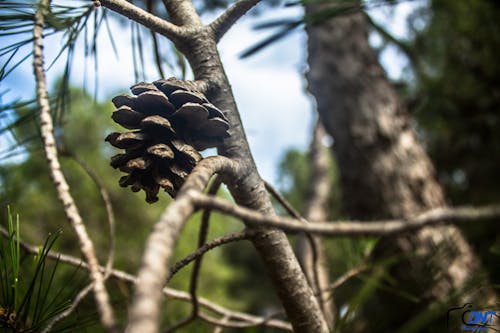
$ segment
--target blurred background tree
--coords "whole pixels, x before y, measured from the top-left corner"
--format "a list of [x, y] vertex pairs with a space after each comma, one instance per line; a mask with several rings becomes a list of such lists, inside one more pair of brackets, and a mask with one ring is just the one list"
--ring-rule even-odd
[[[500, 7], [498, 1], [460, 1], [434, 0], [410, 16], [408, 22], [411, 34], [406, 42], [415, 56], [407, 82], [407, 89], [402, 92], [406, 99], [438, 172], [439, 179], [453, 205], [491, 203], [500, 199], [498, 170], [500, 165], [500, 64], [498, 60], [500, 53]], [[496, 223], [488, 226], [471, 225], [462, 227], [467, 238], [481, 258], [492, 281], [500, 281], [500, 270], [497, 264], [500, 254], [500, 228]]]
[[500, 17], [500, 5], [495, 1], [460, 1], [434, 0], [411, 15], [408, 22], [410, 33], [408, 41], [404, 41], [415, 56], [415, 61], [407, 80], [410, 108], [417, 120], [427, 145], [428, 150], [438, 170], [441, 182], [445, 188], [449, 198], [455, 204], [471, 204], [491, 202], [499, 199], [499, 178], [494, 176], [499, 168], [499, 155], [491, 152], [498, 152], [500, 147], [500, 134], [497, 130], [499, 124], [500, 86], [499, 75], [500, 33], [498, 24]]

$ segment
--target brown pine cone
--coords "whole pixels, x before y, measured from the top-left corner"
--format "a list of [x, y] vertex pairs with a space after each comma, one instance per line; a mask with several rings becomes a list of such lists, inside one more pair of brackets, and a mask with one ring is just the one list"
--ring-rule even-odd
[[187, 89], [178, 79], [157, 80], [153, 83], [138, 83], [130, 88], [135, 96], [123, 95], [116, 96], [112, 100], [117, 109], [113, 112], [112, 119], [131, 132], [119, 133], [115, 132], [108, 135], [105, 140], [116, 147], [126, 151], [112, 157], [110, 165], [128, 174], [118, 181], [122, 187], [131, 186], [132, 191], [136, 192], [142, 189], [146, 192], [146, 201], [150, 203], [157, 201], [158, 190], [162, 188], [173, 197], [180, 188], [189, 174], [202, 157], [198, 152], [207, 148], [219, 146], [228, 135], [229, 124], [223, 113], [208, 101], [204, 95], [199, 92]]

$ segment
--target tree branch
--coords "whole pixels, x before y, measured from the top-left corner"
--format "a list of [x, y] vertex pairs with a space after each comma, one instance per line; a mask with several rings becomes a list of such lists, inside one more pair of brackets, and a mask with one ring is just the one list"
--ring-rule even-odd
[[362, 273], [367, 270], [369, 266], [365, 264], [353, 268], [347, 271], [334, 281], [332, 282], [327, 290], [323, 290], [322, 293], [332, 293], [334, 289], [338, 288], [350, 279]]
[[37, 101], [40, 111], [40, 128], [45, 154], [49, 168], [51, 178], [55, 186], [59, 199], [63, 205], [66, 216], [75, 231], [79, 241], [80, 249], [84, 256], [89, 266], [91, 278], [94, 284], [94, 294], [100, 316], [101, 321], [105, 328], [112, 332], [117, 330], [112, 307], [109, 301], [109, 296], [105, 288], [103, 275], [99, 269], [99, 264], [97, 259], [92, 241], [89, 236], [84, 225], [73, 198], [70, 193], [69, 186], [61, 169], [58, 157], [55, 138], [53, 132], [53, 126], [44, 68], [43, 53], [43, 31], [45, 23], [45, 13], [49, 6], [49, 0], [42, 0], [36, 13], [33, 31], [33, 65], [36, 82], [36, 95]]
[[[199, 316], [200, 318], [209, 323], [220, 327], [235, 328], [245, 328], [265, 325], [268, 321], [272, 321], [272, 319], [270, 318], [262, 318], [261, 321], [257, 322], [232, 322], [228, 320], [215, 320], [212, 318], [200, 312]], [[287, 325], [288, 326], [275, 327], [277, 328], [284, 329], [282, 330], [292, 331], [292, 330], [291, 326]]]
[[299, 232], [306, 232], [326, 236], [345, 236], [355, 237], [378, 236], [388, 236], [416, 230], [427, 226], [445, 224], [451, 224], [500, 218], [500, 205], [496, 205], [476, 207], [438, 208], [421, 214], [413, 218], [375, 221], [371, 222], [351, 221], [317, 222], [305, 224], [295, 219], [285, 217], [273, 216], [269, 216], [225, 201], [218, 198], [211, 197], [195, 192], [189, 192], [197, 207], [210, 207], [213, 209], [244, 220], [247, 225], [271, 227], [294, 233]]
[[278, 202], [286, 211], [288, 214], [296, 219], [306, 223], [310, 222], [306, 220], [292, 205], [274, 186], [266, 181], [264, 181], [265, 187], [266, 189]]
[[183, 30], [182, 28], [160, 18], [138, 7], [125, 0], [100, 0], [101, 5], [114, 11], [117, 13], [122, 15], [166, 37], [171, 40], [176, 40], [182, 37]]
[[[234, 318], [248, 323], [246, 327], [253, 326], [263, 326], [282, 329], [283, 330], [292, 331], [292, 326], [287, 322], [277, 319], [272, 319], [264, 317], [261, 317], [227, 309], [217, 304], [211, 302], [203, 298], [199, 298], [200, 305], [220, 315], [225, 318]], [[163, 292], [169, 297], [181, 300], [190, 301], [191, 299], [188, 293], [164, 287]], [[210, 317], [208, 317], [202, 313], [200, 313], [200, 318], [215, 325], [224, 326], [226, 325], [222, 321], [209, 321]]]
[[176, 263], [171, 269], [168, 277], [167, 278], [167, 284], [177, 272], [197, 258], [203, 255], [207, 252], [219, 246], [230, 243], [242, 240], [246, 240], [254, 236], [256, 233], [250, 230], [246, 230], [244, 231], [230, 234], [217, 238], [212, 241], [207, 243], [200, 247], [195, 251], [185, 257]]
[[[303, 247], [309, 250], [310, 257], [312, 263], [310, 268], [302, 262], [303, 270], [309, 283], [313, 290], [321, 290], [317, 286], [320, 284], [319, 279], [320, 271], [318, 263], [319, 253], [318, 249], [319, 239], [315, 239], [311, 234], [305, 232], [305, 237], [306, 237], [308, 246], [303, 244], [302, 239], [299, 239], [299, 248]], [[309, 221], [298, 212], [287, 200], [283, 195], [268, 182], [264, 182], [266, 189], [285, 209], [289, 215], [304, 223], [309, 223]], [[328, 316], [323, 302], [318, 297], [318, 301], [325, 315], [325, 319], [330, 323], [334, 321], [332, 316]]]
[[213, 31], [217, 43], [225, 34], [235, 23], [239, 19], [244, 15], [252, 8], [262, 0], [239, 0], [229, 8], [211, 23], [207, 26]]
[[56, 316], [50, 321], [42, 332], [43, 333], [47, 333], [51, 332], [54, 325], [63, 319], [67, 317], [73, 313], [76, 309], [80, 303], [89, 293], [93, 288], [93, 283], [90, 283], [85, 287], [79, 291], [79, 292], [73, 300], [70, 306], [64, 311], [60, 313]]
[[[206, 309], [223, 317], [232, 318], [254, 324], [252, 326], [262, 325], [291, 331], [291, 327], [289, 323], [280, 320], [274, 319], [269, 320], [266, 318], [228, 309], [201, 297], [198, 300], [200, 305]], [[77, 257], [53, 251], [48, 251], [47, 258], [71, 265], [75, 267], [80, 267], [89, 270], [88, 264]], [[166, 287], [161, 292], [166, 296], [178, 300], [190, 302], [191, 298], [189, 293]], [[133, 284], [137, 284], [137, 278], [129, 273], [115, 269], [111, 269], [110, 276], [116, 279]], [[26, 253], [35, 254], [39, 254], [39, 247], [31, 245], [21, 240], [19, 245]], [[0, 234], [5, 238], [9, 239], [9, 234], [7, 230], [0, 225]], [[99, 267], [101, 272], [105, 272], [106, 268], [102, 266]]]
[[[199, 278], [203, 256], [200, 255], [195, 258], [195, 261], [192, 269], [190, 281], [190, 292], [192, 304], [192, 312], [187, 318], [175, 324], [170, 328], [165, 331], [168, 332], [172, 332], [190, 323], [198, 317], [199, 307], [197, 295], [198, 280]], [[211, 212], [210, 208], [206, 208], [203, 212], [201, 219], [201, 223], [198, 238], [198, 249], [202, 248], [206, 243], [209, 229]], [[222, 181], [220, 176], [216, 176], [211, 184], [207, 194], [210, 195], [215, 195], [219, 189]]]
[[161, 293], [160, 293], [167, 276], [167, 266], [173, 252], [177, 238], [186, 221], [195, 211], [192, 196], [188, 193], [198, 193], [204, 189], [212, 176], [216, 173], [223, 174], [238, 175], [237, 164], [229, 159], [221, 156], [205, 158], [195, 167], [182, 187], [175, 200], [167, 207], [160, 220], [155, 226], [146, 244], [146, 248], [142, 260], [142, 264], [138, 276], [139, 283], [137, 284], [134, 299], [130, 310], [129, 323], [126, 332], [158, 332], [160, 311]]
[[92, 180], [99, 190], [99, 192], [104, 203], [108, 221], [109, 231], [109, 237], [108, 235], [109, 245], [108, 243], [109, 249], [108, 258], [106, 264], [106, 270], [105, 277], [107, 277], [113, 266], [115, 250], [115, 221], [114, 212], [110, 197], [108, 192], [99, 177], [82, 159], [75, 155], [71, 153], [67, 152], [69, 157], [75, 161], [87, 174]]

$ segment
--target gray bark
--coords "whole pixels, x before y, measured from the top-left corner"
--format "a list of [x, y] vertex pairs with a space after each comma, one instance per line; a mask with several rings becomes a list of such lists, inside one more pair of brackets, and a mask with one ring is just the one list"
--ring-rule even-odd
[[[176, 46], [188, 59], [196, 79], [207, 82], [209, 88], [207, 95], [211, 102], [224, 111], [230, 123], [230, 136], [219, 149], [219, 153], [239, 163], [241, 172], [240, 178], [228, 180], [228, 186], [236, 202], [244, 206], [271, 215], [275, 213], [263, 182], [258, 173], [246, 139], [232, 91], [227, 78], [217, 50], [215, 32], [202, 27], [189, 1], [176, 0], [165, 2], [174, 23], [191, 27], [190, 31], [182, 41], [176, 41]], [[328, 328], [317, 303], [285, 234], [281, 230], [265, 228], [255, 228], [259, 231], [252, 241], [265, 264], [289, 319], [296, 332], [328, 332]]]
[[[365, 18], [360, 12], [308, 27], [309, 72], [307, 76], [310, 90], [316, 99], [320, 116], [328, 132], [334, 139], [333, 149], [340, 170], [344, 208], [351, 218], [364, 219], [409, 217], [426, 210], [446, 205], [442, 189], [436, 180], [435, 169], [412, 128], [408, 114], [388, 80], [368, 42]], [[385, 296], [381, 299], [389, 308], [382, 308], [385, 313], [392, 312], [391, 316], [383, 316], [369, 323], [373, 325], [383, 325], [382, 321], [387, 320], [385, 329], [394, 331], [398, 325], [402, 324], [434, 301], [446, 301], [454, 292], [458, 292], [473, 278], [478, 277], [480, 266], [477, 258], [459, 230], [453, 226], [425, 228], [417, 232], [394, 239], [381, 239], [374, 253], [375, 258], [386, 258], [403, 254], [417, 255], [408, 260], [402, 260], [391, 268], [390, 274], [395, 280], [394, 287], [420, 297], [417, 305], [398, 297]], [[486, 289], [474, 296], [471, 291], [462, 293], [462, 300], [475, 298], [483, 304], [494, 302], [495, 296], [491, 291]], [[311, 14], [324, 9], [323, 5], [306, 6], [306, 12]]]

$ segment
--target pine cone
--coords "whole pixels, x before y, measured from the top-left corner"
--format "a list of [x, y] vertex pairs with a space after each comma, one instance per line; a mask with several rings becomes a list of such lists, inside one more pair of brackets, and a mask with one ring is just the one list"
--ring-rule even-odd
[[123, 95], [116, 96], [112, 100], [117, 110], [113, 112], [112, 119], [131, 132], [119, 133], [115, 132], [108, 135], [105, 139], [116, 148], [125, 149], [125, 153], [116, 155], [111, 158], [111, 166], [128, 174], [118, 181], [122, 187], [131, 186], [132, 191], [136, 192], [142, 189], [146, 192], [146, 201], [150, 203], [157, 201], [158, 190], [162, 188], [173, 197], [180, 188], [191, 171], [202, 158], [198, 151], [220, 145], [228, 134], [229, 124], [222, 112], [208, 101], [204, 95], [199, 92], [187, 89], [180, 81], [173, 79], [156, 81], [152, 84], [148, 83], [138, 83], [130, 88], [135, 96]]

